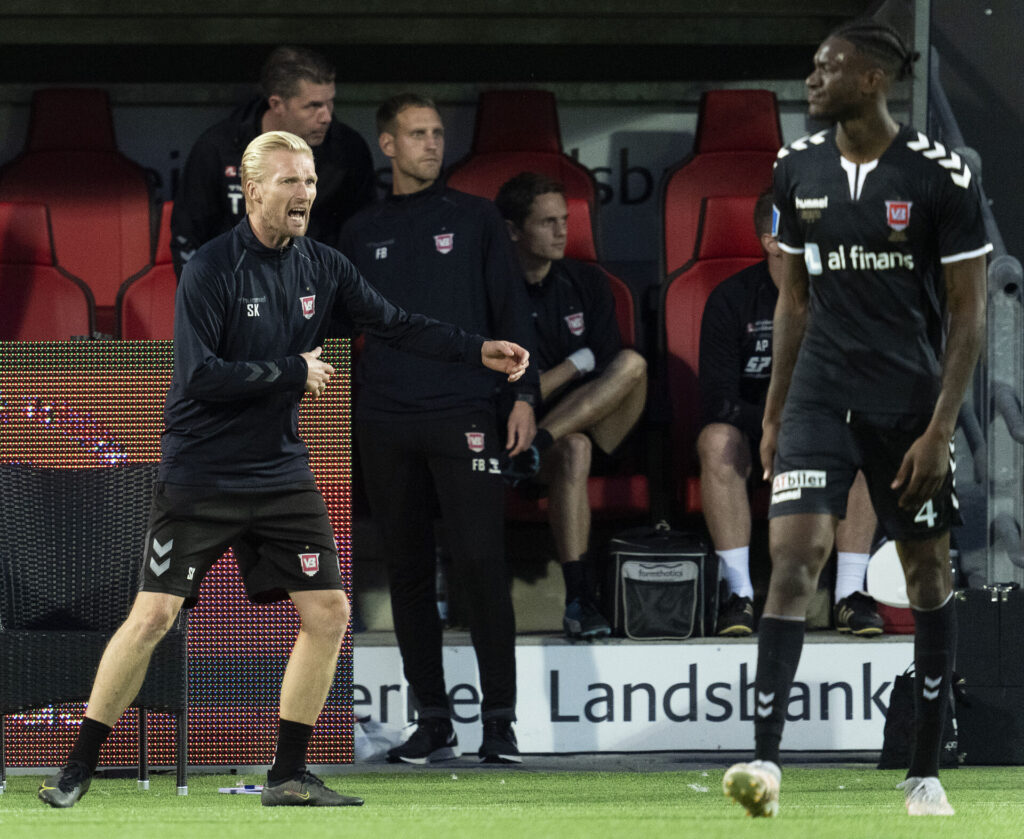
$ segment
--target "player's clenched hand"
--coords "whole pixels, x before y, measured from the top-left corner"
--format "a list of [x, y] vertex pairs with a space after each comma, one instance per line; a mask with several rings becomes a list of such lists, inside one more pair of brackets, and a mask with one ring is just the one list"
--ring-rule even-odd
[[515, 382], [522, 376], [529, 364], [530, 353], [524, 348], [512, 342], [496, 340], [488, 340], [483, 343], [481, 353], [483, 364], [490, 369], [507, 374], [509, 382]]
[[335, 370], [329, 363], [321, 361], [322, 347], [318, 347], [311, 351], [300, 354], [307, 363], [307, 376], [304, 390], [310, 393], [316, 399], [322, 394]]
[[894, 490], [904, 487], [898, 503], [901, 508], [910, 511], [918, 510], [939, 491], [948, 472], [950, 459], [949, 440], [933, 432], [927, 431], [910, 446], [904, 456], [900, 467], [891, 485]]

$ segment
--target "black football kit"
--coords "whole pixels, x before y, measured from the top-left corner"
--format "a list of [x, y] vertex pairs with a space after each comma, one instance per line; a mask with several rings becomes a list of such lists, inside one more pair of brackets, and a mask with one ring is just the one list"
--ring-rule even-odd
[[951, 468], [944, 490], [915, 514], [900, 511], [890, 485], [906, 448], [927, 426], [940, 388], [944, 308], [942, 265], [983, 255], [991, 250], [985, 233], [977, 184], [962, 157], [904, 125], [883, 154], [869, 164], [855, 164], [840, 155], [833, 128], [800, 139], [780, 151], [773, 180], [779, 245], [785, 252], [803, 255], [809, 278], [809, 312], [782, 419], [770, 516], [801, 512], [844, 513], [846, 493], [858, 467], [863, 467], [878, 517], [891, 538], [924, 538], [940, 533], [957, 520]]
[[[484, 719], [515, 717], [515, 625], [504, 560], [504, 486], [498, 463], [505, 441], [496, 423], [496, 403], [501, 389], [508, 388], [514, 399], [537, 404], [540, 382], [535, 365], [513, 386], [497, 374], [400, 355], [372, 336], [368, 336], [356, 370], [356, 438], [372, 514], [387, 547], [393, 619], [406, 675], [422, 718], [451, 716], [442, 663], [442, 635], [436, 606], [433, 498], [438, 500], [453, 569], [463, 587], [482, 688], [481, 710]], [[448, 321], [472, 332], [512, 340], [533, 351], [525, 291], [503, 219], [490, 201], [449, 189], [440, 182], [411, 195], [393, 195], [353, 216], [343, 230], [342, 249], [370, 281], [395, 304]]]
[[771, 371], [773, 316], [779, 292], [769, 273], [765, 260], [728, 277], [713, 289], [706, 302], [702, 318], [700, 338], [699, 373], [703, 426], [713, 423], [725, 423], [739, 428], [755, 447], [761, 436], [762, 419]]
[[[262, 118], [269, 106], [265, 97], [256, 97], [237, 108], [228, 118], [210, 127], [199, 137], [188, 155], [176, 192], [171, 222], [172, 238], [171, 247], [176, 271], [180, 278], [183, 265], [201, 244], [230, 229], [247, 214], [240, 178], [241, 157], [247, 145], [262, 132]], [[375, 177], [371, 154], [365, 140], [349, 126], [334, 119], [323, 142], [312, 149], [317, 177], [317, 195], [310, 217], [307, 235], [318, 242], [337, 248], [341, 227], [349, 217], [376, 198]]]
[[[339, 588], [336, 553], [325, 508], [315, 488], [306, 447], [298, 435], [298, 412], [307, 377], [307, 364], [300, 354], [321, 346], [325, 338], [362, 331], [410, 352], [481, 366], [482, 338], [416, 314], [409, 314], [383, 298], [338, 251], [302, 236], [280, 249], [267, 248], [255, 237], [246, 217], [231, 231], [205, 244], [187, 265], [176, 298], [173, 377], [165, 404], [158, 500], [154, 505], [146, 556], [146, 589], [174, 593], [193, 601], [203, 574], [230, 543], [234, 548], [251, 598], [266, 599], [269, 586], [279, 598], [292, 589]], [[279, 498], [276, 524], [272, 527], [266, 499]], [[272, 586], [274, 574], [258, 566], [266, 562], [278, 563], [278, 582]]]

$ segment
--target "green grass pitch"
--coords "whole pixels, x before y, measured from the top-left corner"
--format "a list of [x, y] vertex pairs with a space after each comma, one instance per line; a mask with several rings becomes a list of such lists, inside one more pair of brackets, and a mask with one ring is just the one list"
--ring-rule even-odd
[[963, 768], [942, 773], [955, 817], [907, 817], [897, 785], [904, 773], [845, 767], [786, 768], [783, 779], [780, 814], [775, 820], [752, 819], [721, 794], [722, 769], [664, 772], [534, 772], [527, 769], [481, 768], [425, 771], [421, 774], [354, 772], [325, 777], [332, 788], [367, 799], [363, 808], [262, 808], [256, 795], [220, 795], [218, 787], [262, 782], [262, 777], [192, 775], [187, 796], [176, 796], [173, 776], [154, 776], [149, 791], [137, 791], [135, 780], [96, 779], [86, 797], [71, 810], [52, 810], [34, 798], [40, 777], [15, 775], [0, 799], [0, 838], [5, 839], [142, 839], [348, 839], [505, 839], [656, 839], [680, 837], [736, 839], [745, 836], [828, 839], [890, 839], [954, 836], [960, 839], [1024, 836], [1024, 767]]

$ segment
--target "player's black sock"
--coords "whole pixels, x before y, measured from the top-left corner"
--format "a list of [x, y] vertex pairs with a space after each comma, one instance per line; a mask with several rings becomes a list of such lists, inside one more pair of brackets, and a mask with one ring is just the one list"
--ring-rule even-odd
[[953, 655], [955, 649], [957, 628], [954, 604], [951, 595], [940, 608], [927, 611], [913, 609], [915, 624], [915, 734], [914, 747], [908, 777], [938, 776], [944, 722], [949, 711]]
[[565, 584], [565, 600], [566, 606], [575, 599], [587, 599], [588, 593], [587, 555], [583, 554], [578, 561], [564, 562], [561, 567]]
[[533, 440], [532, 445], [537, 448], [538, 452], [542, 454], [546, 450], [554, 443], [554, 438], [548, 430], [544, 428], [539, 427]]
[[274, 763], [268, 772], [268, 783], [273, 784], [279, 783], [293, 777], [304, 768], [307, 749], [313, 730], [313, 726], [288, 720], [281, 718], [279, 722], [279, 731]]
[[68, 763], [75, 761], [84, 764], [89, 768], [90, 772], [94, 772], [98, 763], [100, 749], [112, 731], [112, 727], [88, 717], [84, 717], [74, 745], [68, 757]]
[[781, 739], [789, 696], [801, 655], [805, 630], [804, 619], [788, 620], [772, 617], [762, 617], [758, 627], [758, 655], [755, 679], [755, 758], [762, 760], [770, 760], [778, 765]]

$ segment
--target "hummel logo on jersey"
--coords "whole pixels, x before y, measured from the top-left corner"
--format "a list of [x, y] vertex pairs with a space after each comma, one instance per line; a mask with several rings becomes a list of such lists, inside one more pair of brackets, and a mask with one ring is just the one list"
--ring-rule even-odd
[[434, 238], [435, 246], [437, 251], [442, 254], [449, 254], [453, 249], [454, 237], [454, 233], [450, 232], [435, 235]]
[[826, 209], [828, 206], [828, 196], [817, 198], [805, 198], [795, 197], [795, 204], [797, 209]]
[[955, 151], [948, 151], [942, 143], [931, 141], [924, 133], [918, 132], [917, 139], [907, 143], [907, 147], [911, 150], [921, 152], [925, 158], [937, 161], [939, 165], [950, 171], [950, 176], [953, 182], [962, 188], [966, 189], [971, 181], [971, 171], [967, 165]]
[[757, 716], [763, 719], [767, 718], [771, 715], [772, 709], [772, 704], [775, 698], [775, 693], [764, 693], [758, 690], [757, 695]]
[[256, 381], [262, 378], [269, 382], [274, 382], [281, 375], [281, 371], [278, 365], [274, 362], [244, 362], [251, 372], [246, 379], [247, 382], [251, 382]]
[[585, 328], [584, 321], [584, 313], [579, 312], [567, 315], [564, 319], [571, 333], [575, 336], [579, 336], [583, 334]]
[[308, 320], [312, 318], [315, 314], [315, 295], [300, 297], [301, 308], [304, 318]]

